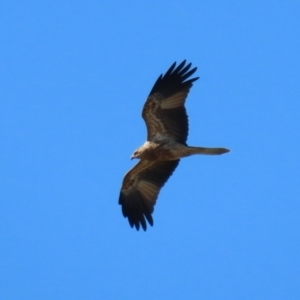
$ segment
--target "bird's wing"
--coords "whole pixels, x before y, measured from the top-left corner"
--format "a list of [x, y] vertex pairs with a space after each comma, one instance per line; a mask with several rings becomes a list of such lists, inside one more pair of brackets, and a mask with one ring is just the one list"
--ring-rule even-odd
[[142, 160], [125, 175], [123, 182], [119, 198], [119, 204], [122, 205], [122, 210], [124, 217], [127, 217], [131, 227], [135, 226], [138, 231], [141, 225], [145, 231], [147, 227], [145, 217], [151, 226], [153, 226], [153, 222], [152, 213], [160, 190], [172, 174], [179, 163], [179, 160], [158, 162], [152, 161]]
[[176, 61], [164, 75], [160, 75], [153, 87], [143, 108], [142, 116], [146, 123], [148, 133], [147, 140], [152, 141], [164, 140], [165, 139], [171, 140], [185, 144], [187, 139], [188, 131], [188, 118], [184, 104], [190, 89], [194, 83], [199, 77], [188, 79], [196, 70], [197, 68], [190, 69], [191, 63], [185, 66], [186, 61], [185, 60], [176, 67]]

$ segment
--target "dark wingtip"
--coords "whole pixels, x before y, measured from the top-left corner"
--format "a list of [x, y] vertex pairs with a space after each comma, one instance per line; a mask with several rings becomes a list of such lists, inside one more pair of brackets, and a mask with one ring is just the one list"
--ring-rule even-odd
[[187, 79], [197, 71], [197, 67], [190, 69], [192, 65], [191, 63], [186, 65], [186, 60], [184, 60], [176, 66], [176, 62], [174, 62], [164, 75], [162, 74], [159, 76], [152, 89], [149, 95], [156, 93], [161, 93], [165, 98], [184, 89], [190, 89], [195, 81], [199, 79], [198, 77]]
[[119, 199], [119, 203], [122, 207], [122, 212], [124, 217], [128, 219], [129, 225], [133, 228], [135, 227], [138, 232], [141, 226], [144, 231], [148, 230], [147, 229], [147, 223], [145, 219], [146, 218], [150, 226], [153, 226], [153, 219], [151, 213], [154, 212], [150, 210], [147, 206], [142, 204], [144, 203], [140, 197], [138, 193], [135, 198], [130, 199], [126, 199], [126, 195], [122, 193], [122, 190], [120, 193]]

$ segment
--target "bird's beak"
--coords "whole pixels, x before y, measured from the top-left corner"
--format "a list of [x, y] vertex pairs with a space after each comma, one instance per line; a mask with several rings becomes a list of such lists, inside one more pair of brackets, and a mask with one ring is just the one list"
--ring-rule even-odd
[[131, 156], [130, 159], [132, 160], [136, 157], [133, 156]]

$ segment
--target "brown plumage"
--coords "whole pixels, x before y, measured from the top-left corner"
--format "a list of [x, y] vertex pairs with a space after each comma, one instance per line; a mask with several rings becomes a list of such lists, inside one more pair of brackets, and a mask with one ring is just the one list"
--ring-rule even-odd
[[195, 72], [197, 68], [190, 69], [191, 63], [185, 66], [185, 60], [176, 67], [175, 62], [164, 75], [160, 75], [153, 87], [143, 108], [142, 115], [147, 127], [147, 141], [133, 153], [132, 158], [140, 158], [139, 163], [132, 168], [124, 177], [119, 199], [119, 204], [122, 205], [122, 210], [124, 217], [127, 217], [131, 227], [135, 226], [138, 231], [141, 225], [145, 231], [147, 227], [146, 220], [153, 227], [153, 220], [152, 215], [157, 198], [160, 190], [172, 174], [178, 165], [180, 158], [196, 154], [207, 154], [214, 155], [229, 152], [227, 148], [211, 148], [193, 147], [187, 146], [186, 142], [188, 134], [188, 118], [184, 104], [190, 89], [198, 77], [188, 79]]

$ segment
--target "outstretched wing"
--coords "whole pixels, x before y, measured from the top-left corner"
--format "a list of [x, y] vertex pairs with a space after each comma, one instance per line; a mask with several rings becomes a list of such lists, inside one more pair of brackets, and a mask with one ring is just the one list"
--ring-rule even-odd
[[143, 108], [142, 115], [146, 123], [148, 133], [147, 140], [151, 141], [168, 139], [185, 144], [188, 136], [188, 119], [185, 107], [184, 106], [189, 91], [193, 84], [199, 77], [188, 79], [196, 70], [197, 68], [190, 69], [191, 63], [185, 66], [186, 61], [185, 60], [176, 67], [176, 61], [164, 75], [160, 75], [153, 87]]
[[158, 162], [152, 161], [142, 160], [127, 173], [124, 178], [119, 198], [119, 204], [122, 205], [122, 210], [124, 217], [127, 217], [131, 227], [135, 226], [138, 231], [141, 225], [145, 231], [147, 227], [145, 217], [151, 226], [153, 226], [153, 220], [152, 215], [157, 198], [160, 190], [172, 174], [179, 163], [179, 160]]

